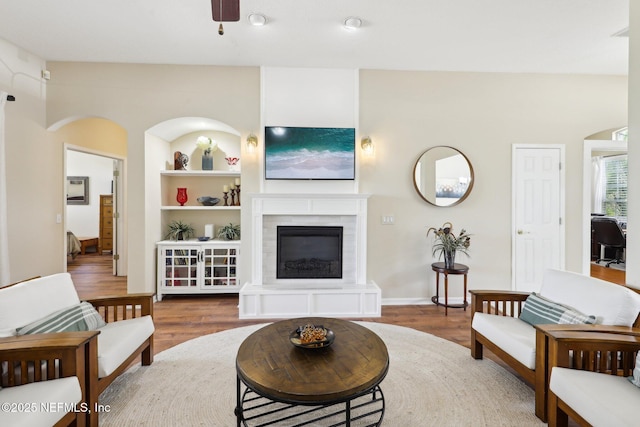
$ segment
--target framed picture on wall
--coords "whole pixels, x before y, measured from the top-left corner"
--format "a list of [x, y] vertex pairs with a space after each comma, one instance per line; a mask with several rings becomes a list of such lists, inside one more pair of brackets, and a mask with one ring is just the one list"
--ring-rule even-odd
[[67, 205], [89, 205], [89, 177], [73, 176], [68, 176], [67, 179], [66, 191]]

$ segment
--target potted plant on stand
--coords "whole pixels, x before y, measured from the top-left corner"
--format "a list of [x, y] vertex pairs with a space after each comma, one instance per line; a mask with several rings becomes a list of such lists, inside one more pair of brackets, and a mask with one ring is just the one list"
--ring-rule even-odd
[[470, 245], [470, 235], [463, 228], [457, 236], [454, 233], [452, 223], [446, 221], [441, 228], [437, 229], [433, 227], [429, 228], [427, 232], [427, 237], [432, 230], [434, 233], [434, 243], [432, 249], [432, 255], [434, 256], [438, 255], [439, 260], [444, 253], [444, 258], [445, 268], [449, 269], [454, 267], [456, 252], [460, 252], [468, 256], [468, 249]]

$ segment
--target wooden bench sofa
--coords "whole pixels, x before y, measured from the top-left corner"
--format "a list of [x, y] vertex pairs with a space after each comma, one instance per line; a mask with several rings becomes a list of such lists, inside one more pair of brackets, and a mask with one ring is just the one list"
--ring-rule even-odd
[[475, 290], [470, 291], [472, 311], [471, 340], [471, 355], [476, 359], [482, 359], [484, 346], [500, 358], [527, 382], [533, 385], [535, 390], [535, 413], [543, 421], [547, 421], [547, 399], [549, 372], [547, 357], [548, 331], [568, 328], [574, 331], [599, 329], [604, 325], [613, 325], [631, 327], [638, 319], [640, 311], [640, 295], [625, 287], [587, 276], [561, 270], [547, 270], [544, 275], [543, 282], [539, 295], [557, 303], [572, 307], [582, 313], [595, 316], [597, 325], [584, 324], [574, 325], [555, 325], [546, 329], [536, 328], [520, 319], [525, 302], [530, 295], [529, 293], [509, 291]]
[[[94, 324], [94, 328], [98, 333], [96, 345], [89, 348], [86, 358], [86, 404], [90, 407], [95, 407], [99, 396], [139, 355], [143, 365], [150, 365], [153, 360], [153, 336], [154, 330], [152, 293], [111, 297], [106, 297], [88, 300], [95, 315], [87, 318], [86, 323]], [[12, 339], [28, 330], [36, 333], [50, 326], [33, 326], [46, 319], [50, 322], [55, 313], [80, 306], [85, 310], [87, 306], [81, 304], [70, 275], [66, 273], [62, 273], [33, 279], [0, 289], [0, 344]], [[88, 414], [88, 423], [93, 426], [98, 426], [98, 414], [94, 411]]]

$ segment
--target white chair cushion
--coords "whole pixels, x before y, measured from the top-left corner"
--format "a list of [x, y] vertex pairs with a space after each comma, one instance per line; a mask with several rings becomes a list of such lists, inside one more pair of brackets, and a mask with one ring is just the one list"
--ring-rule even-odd
[[506, 316], [501, 316], [479, 312], [474, 314], [472, 328], [484, 336], [500, 348], [530, 369], [535, 369], [536, 339], [536, 332], [535, 328], [517, 318]]
[[572, 307], [583, 313], [597, 316], [597, 324], [627, 326], [632, 326], [640, 311], [640, 295], [624, 286], [618, 285], [595, 278], [572, 272], [549, 269], [545, 271], [540, 294], [546, 298], [558, 303]]
[[623, 377], [572, 369], [553, 367], [551, 375], [550, 390], [594, 427], [605, 427], [614, 426], [619, 427], [628, 426], [639, 426], [638, 411], [640, 404], [640, 389], [632, 384], [627, 377]]
[[[12, 412], [0, 411], [0, 426], [40, 427], [53, 425], [66, 415], [65, 404], [72, 408], [82, 409], [80, 403], [82, 396], [78, 379], [74, 376], [59, 379], [44, 381], [0, 389], [0, 402], [11, 404], [37, 403], [36, 407], [30, 407], [31, 411], [24, 411]], [[56, 405], [41, 407], [39, 403], [63, 403], [62, 408]]]
[[69, 273], [61, 273], [35, 279], [4, 288], [0, 288], [0, 337], [5, 337], [15, 335], [15, 330], [63, 308], [79, 303], [80, 301]]
[[145, 316], [137, 318], [108, 323], [104, 327], [97, 329], [101, 332], [98, 336], [98, 374], [99, 378], [106, 377], [112, 373], [148, 338], [152, 335], [155, 329], [151, 316]]

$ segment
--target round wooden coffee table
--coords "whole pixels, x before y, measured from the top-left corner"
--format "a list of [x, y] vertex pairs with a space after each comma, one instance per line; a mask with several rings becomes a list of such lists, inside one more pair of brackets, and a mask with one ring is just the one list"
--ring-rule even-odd
[[[389, 367], [389, 359], [386, 346], [379, 336], [370, 330], [353, 322], [330, 318], [297, 318], [276, 322], [259, 329], [244, 340], [238, 351], [236, 360], [237, 382], [237, 405], [235, 411], [238, 426], [269, 425], [283, 425], [285, 419], [289, 423], [305, 422], [310, 423], [340, 419], [342, 424], [349, 426], [352, 420], [366, 419], [369, 425], [380, 425], [384, 414], [384, 397], [379, 385], [386, 375]], [[335, 334], [335, 341], [328, 347], [312, 349], [295, 347], [290, 341], [289, 334], [299, 327], [309, 323], [331, 329]]]

